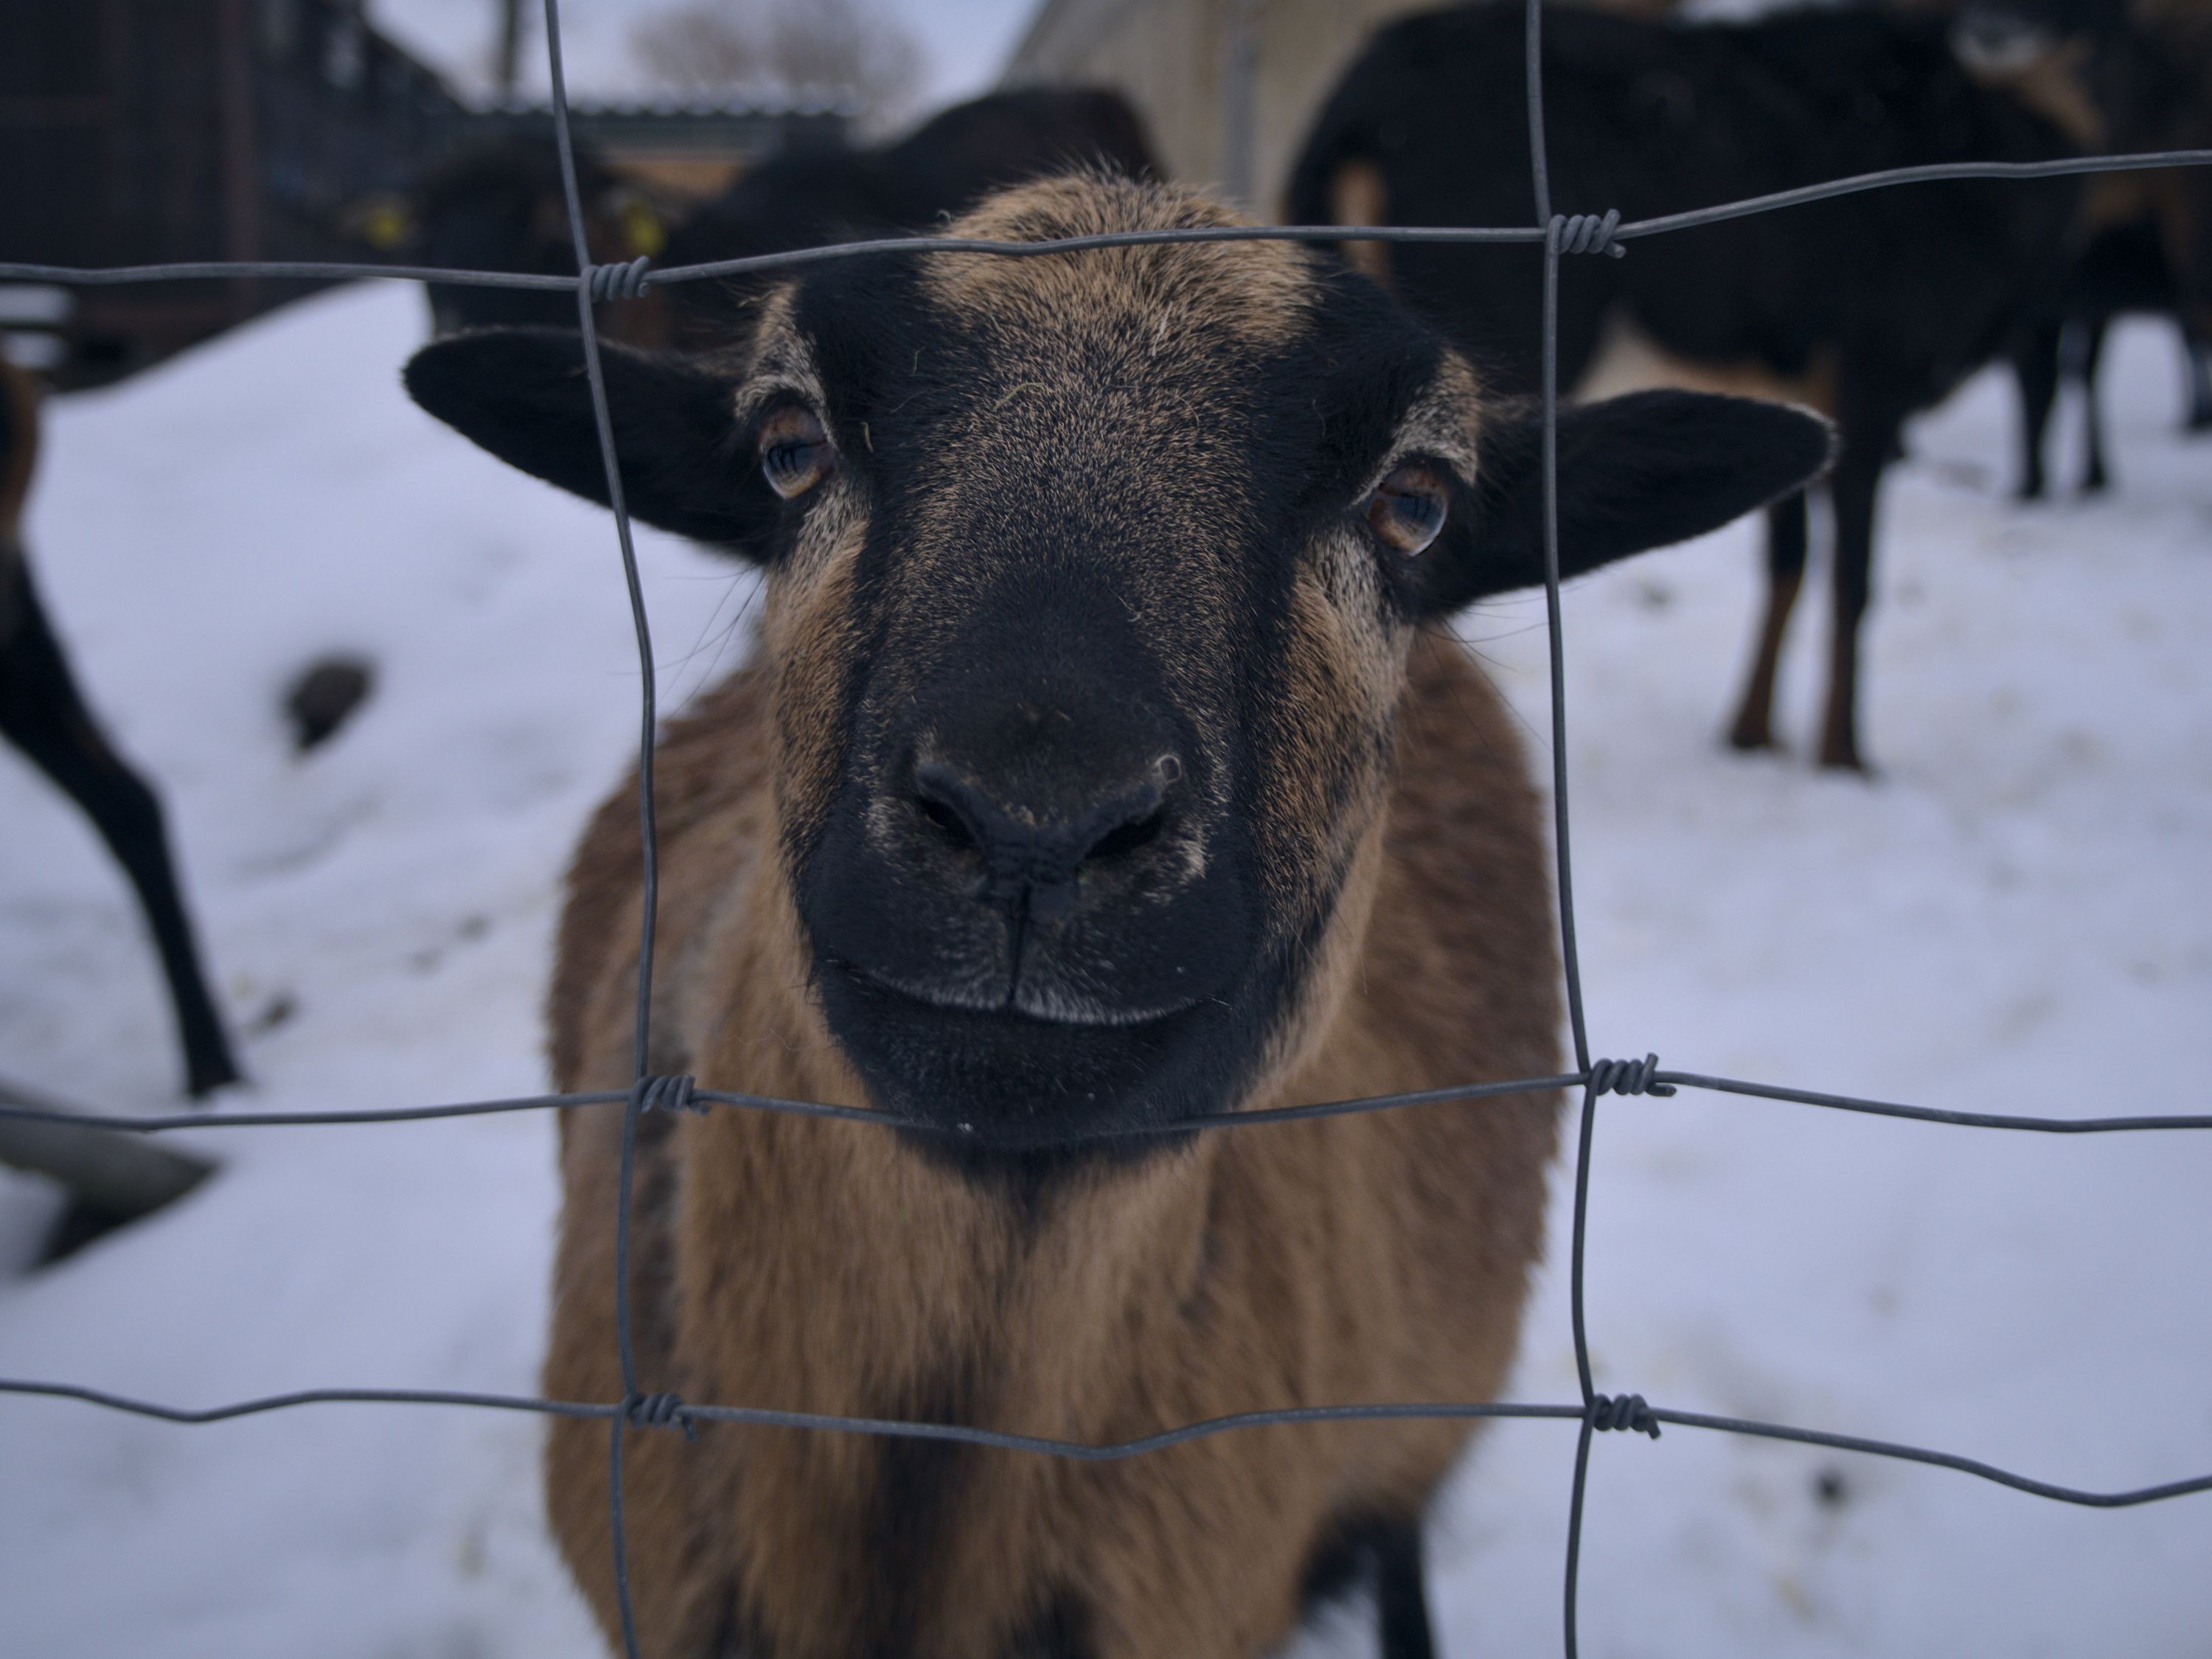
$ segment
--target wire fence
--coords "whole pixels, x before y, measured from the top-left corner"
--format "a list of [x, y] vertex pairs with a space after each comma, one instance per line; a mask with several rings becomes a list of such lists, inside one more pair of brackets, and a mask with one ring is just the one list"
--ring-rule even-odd
[[[638, 1659], [623, 1516], [623, 1451], [631, 1428], [671, 1428], [692, 1436], [702, 1421], [948, 1443], [1087, 1462], [1115, 1462], [1228, 1432], [1273, 1425], [1416, 1419], [1547, 1419], [1578, 1424], [1565, 1551], [1562, 1626], [1566, 1659], [1576, 1659], [1581, 1539], [1591, 1441], [1601, 1431], [1638, 1431], [1656, 1439], [1666, 1425], [1803, 1444], [1948, 1468], [2055, 1502], [2111, 1510], [2212, 1492], [2212, 1474], [2116, 1492], [2070, 1488], [1952, 1453], [1890, 1441], [1650, 1405], [1641, 1395], [1604, 1395], [1595, 1388], [1583, 1300], [1591, 1152], [1600, 1098], [1608, 1094], [1668, 1097], [1685, 1087], [1911, 1121], [2054, 1135], [2212, 1130], [2212, 1113], [2074, 1118], [1952, 1111], [1662, 1068], [1654, 1054], [1639, 1060], [1593, 1060], [1584, 1014], [1573, 903], [1557, 504], [1557, 310], [1559, 259], [1568, 254], [1621, 255], [1633, 240], [1854, 193], [1932, 180], [2030, 179], [2212, 163], [2212, 149], [2073, 158], [2036, 163], [1956, 163], [1885, 170], [1649, 220], [1553, 214], [1550, 196], [1540, 69], [1542, 0], [1527, 0], [1526, 76], [1537, 224], [1509, 228], [1249, 226], [1114, 233], [1022, 244], [946, 235], [858, 241], [659, 270], [644, 260], [595, 266], [586, 243], [566, 94], [558, 0], [544, 0], [553, 112], [577, 272], [575, 276], [339, 263], [210, 262], [91, 270], [0, 262], [0, 279], [83, 286], [234, 276], [398, 279], [574, 293], [600, 450], [641, 667], [639, 789], [644, 888], [631, 1089], [370, 1110], [102, 1117], [101, 1127], [138, 1132], [409, 1122], [526, 1111], [623, 1107], [616, 1252], [617, 1326], [623, 1398], [601, 1403], [440, 1389], [317, 1388], [192, 1410], [54, 1381], [0, 1378], [0, 1394], [61, 1399], [178, 1424], [203, 1425], [318, 1404], [445, 1406], [605, 1421], [607, 1426], [614, 1577], [626, 1659]], [[1096, 1443], [1007, 1433], [969, 1425], [695, 1403], [640, 1389], [631, 1338], [629, 1247], [636, 1127], [646, 1111], [751, 1110], [947, 1133], [943, 1125], [869, 1109], [696, 1087], [690, 1077], [653, 1076], [647, 1062], [659, 869], [654, 822], [655, 661], [605, 389], [593, 304], [658, 286], [873, 256], [958, 253], [1001, 258], [1056, 257], [1105, 247], [1208, 241], [1357, 241], [1540, 245], [1543, 250], [1542, 464], [1554, 842], [1559, 932], [1576, 1070], [1564, 1074], [1374, 1097], [1095, 1132], [1076, 1140], [1178, 1135], [1576, 1088], [1582, 1091], [1572, 1201], [1569, 1291], [1579, 1403], [1440, 1402], [1340, 1405], [1232, 1413], [1121, 1442]], [[0, 1103], [0, 1117], [81, 1125], [74, 1115]]]

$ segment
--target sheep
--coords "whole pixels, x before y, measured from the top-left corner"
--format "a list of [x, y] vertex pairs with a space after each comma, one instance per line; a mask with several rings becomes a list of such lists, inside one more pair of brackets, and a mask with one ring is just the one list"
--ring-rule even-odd
[[[928, 228], [963, 210], [994, 190], [1080, 165], [1103, 167], [1141, 179], [1160, 173], [1139, 118], [1121, 95], [1107, 89], [1074, 87], [997, 92], [947, 107], [896, 142], [873, 148], [777, 156], [746, 174], [671, 231], [665, 264], [702, 264]], [[755, 290], [752, 283], [727, 279], [676, 285], [665, 289], [668, 337], [651, 343], [709, 346], [726, 331]]]
[[[427, 171], [413, 190], [394, 250], [434, 267], [543, 274], [574, 273], [574, 256], [556, 141], [551, 137], [517, 134], [473, 143]], [[620, 178], [591, 150], [579, 146], [576, 161], [588, 244], [596, 260], [614, 263], [659, 253], [667, 237], [659, 207], [635, 186]], [[443, 283], [426, 284], [434, 333], [508, 325], [575, 325], [575, 301], [569, 294]]]
[[[1494, 397], [1430, 328], [1328, 254], [1241, 241], [1023, 258], [884, 253], [809, 266], [780, 283], [714, 357], [602, 349], [628, 509], [765, 569], [757, 656], [665, 728], [656, 755], [660, 887], [649, 1065], [703, 1084], [897, 1114], [901, 1127], [732, 1110], [638, 1115], [631, 1289], [640, 1387], [710, 1401], [953, 1423], [1101, 1443], [1247, 1407], [1493, 1398], [1506, 1373], [1540, 1238], [1559, 1100], [1552, 1093], [1197, 1133], [1164, 1128], [1275, 1104], [1557, 1073], [1561, 1009], [1544, 838], [1513, 719], [1441, 619], [1543, 577], [1539, 422], [1527, 404]], [[1346, 1560], [1372, 1564], [1391, 1659], [1431, 1653], [1420, 1580], [1421, 1516], [1471, 1432], [1465, 1420], [1270, 1426], [1108, 1463], [729, 1424], [631, 1442], [626, 1536], [641, 1650], [653, 1655], [1243, 1659], [1273, 1650]], [[1816, 416], [1749, 400], [1662, 391], [1565, 412], [1560, 423], [1562, 568], [1568, 574], [1714, 526], [1803, 483], [1829, 453]], [[562, 1091], [629, 1085], [641, 880], [634, 779], [594, 817], [572, 864], [547, 1012], [552, 1070]], [[460, 336], [424, 348], [406, 371], [419, 404], [517, 468], [606, 503], [575, 335], [521, 331]], [[545, 1389], [563, 1400], [621, 1400], [613, 1272], [621, 1118], [564, 1114], [561, 1233]], [[989, 198], [955, 232], [1012, 240], [1246, 222], [1198, 193], [1085, 173]], [[616, 1629], [605, 1431], [588, 1421], [550, 1429], [545, 1492], [559, 1547], [611, 1641]]]
[[[1865, 770], [1857, 720], [1858, 638], [1869, 600], [1878, 486], [1909, 416], [1931, 406], [1999, 351], [2064, 264], [2079, 194], [2071, 180], [1917, 184], [1638, 240], [1621, 259], [1578, 258], [1561, 276], [1559, 363], [1562, 386], [1700, 385], [1785, 395], [1835, 416], [1842, 435], [1829, 492], [1835, 516], [1834, 613], [1829, 690], [1818, 751], [1822, 766]], [[2051, 80], [2016, 66], [1996, 82], [1960, 62], [1942, 20], [1812, 8], [1733, 23], [1659, 25], [1580, 9], [1546, 15], [1543, 66], [1552, 195], [1559, 210], [1641, 219], [1893, 167], [1955, 161], [2036, 161], [2075, 153], [2078, 109]], [[1293, 171], [1287, 212], [1305, 224], [1526, 225], [1533, 217], [1523, 56], [1524, 8], [1484, 3], [1405, 19], [1378, 32], [1323, 106]], [[1533, 385], [1540, 363], [1538, 256], [1528, 249], [1369, 244], [1352, 249], [1510, 389]], [[1766, 612], [1729, 741], [1741, 750], [1774, 747], [1771, 708], [1780, 647], [1806, 561], [1807, 504], [1793, 496], [1769, 514]]]
[[131, 882], [150, 927], [165, 975], [184, 1056], [186, 1091], [195, 1098], [239, 1080], [241, 1075], [209, 985], [167, 842], [161, 807], [154, 792], [114, 750], [85, 703], [35, 588], [20, 531], [35, 464], [40, 428], [39, 390], [29, 373], [0, 357], [0, 732], [82, 809]]
[[[2212, 179], [2197, 168], [2109, 174], [2089, 183], [2083, 204], [2088, 237], [2045, 312], [2025, 327], [2009, 350], [2021, 401], [2020, 495], [2033, 501], [2044, 494], [2043, 438], [2059, 380], [2069, 374], [2081, 384], [2086, 443], [2081, 488], [2086, 494], [2106, 488], [2110, 475], [2095, 386], [2104, 337], [2113, 316], [2132, 311], [2171, 315], [2179, 326], [2185, 368], [2185, 430], [2212, 431]], [[2118, 153], [2212, 147], [2212, 8], [2201, 0], [1970, 0], [1959, 15], [1961, 29], [2019, 58], [2056, 40], [2066, 42], [2063, 52], [2041, 53], [2063, 68], [2091, 149]]]
[[[2103, 69], [2111, 88], [2115, 137], [2123, 147], [2136, 150], [2212, 149], [2212, 6], [2204, 0], [2136, 0], [2127, 11], [2130, 27], [2116, 39], [2106, 37], [2109, 57]], [[2153, 173], [2154, 211], [2177, 287], [2184, 324], [2198, 340], [2212, 339], [2212, 168], [2201, 165]]]
[[[702, 264], [920, 228], [963, 210], [994, 189], [1080, 163], [1104, 165], [1141, 177], [1158, 171], [1138, 119], [1118, 94], [1092, 88], [1037, 88], [990, 94], [948, 107], [896, 142], [872, 148], [802, 150], [770, 157], [708, 201], [653, 200], [590, 149], [579, 147], [577, 161], [588, 245], [595, 261], [617, 264], [647, 255], [668, 266]], [[556, 143], [547, 137], [504, 137], [470, 147], [428, 172], [413, 193], [400, 245], [410, 256], [435, 267], [545, 273], [573, 272], [574, 258]], [[724, 278], [653, 289], [643, 306], [602, 308], [606, 330], [636, 345], [690, 344], [714, 340], [747, 302], [752, 286]], [[430, 283], [434, 333], [514, 324], [574, 327], [575, 301], [566, 294]]]
[[[2146, 216], [2128, 217], [2101, 229], [2071, 265], [2047, 313], [2024, 325], [2007, 350], [2021, 400], [2019, 498], [2040, 501], [2047, 489], [2043, 453], [2050, 416], [2062, 380], [2072, 378], [2081, 392], [2084, 447], [2079, 489], [2083, 495], [2102, 492], [2112, 481], [2097, 384], [2105, 340], [2114, 318], [2130, 312], [2166, 315], [2179, 325], [2184, 368], [2185, 431], [2212, 430], [2212, 343], [2179, 312], [2180, 299], [2154, 219]], [[2140, 185], [2143, 175], [2119, 175], [2124, 185]]]

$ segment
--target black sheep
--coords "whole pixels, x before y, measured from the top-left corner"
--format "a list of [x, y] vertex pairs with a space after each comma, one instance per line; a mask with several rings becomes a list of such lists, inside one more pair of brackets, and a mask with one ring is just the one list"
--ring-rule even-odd
[[[574, 276], [576, 262], [557, 144], [551, 137], [501, 137], [465, 149], [426, 173], [416, 188], [406, 252], [414, 261], [437, 268]], [[658, 252], [662, 239], [657, 217], [641, 195], [608, 170], [592, 153], [580, 148], [575, 159], [588, 246], [595, 262], [614, 263]], [[432, 283], [428, 289], [434, 333], [444, 334], [476, 327], [532, 325], [575, 327], [576, 303], [570, 293]]]
[[2051, 414], [2062, 379], [2073, 379], [2081, 389], [2085, 445], [2080, 488], [2084, 494], [2102, 491], [2112, 481], [2096, 384], [2106, 337], [2114, 319], [2126, 313], [2171, 316], [2179, 325], [2185, 369], [2185, 429], [2212, 430], [2212, 343], [2180, 313], [2181, 298], [2155, 220], [2145, 216], [2099, 231], [2071, 267], [2047, 312], [2025, 325], [2008, 350], [2021, 399], [2020, 495], [2024, 501], [2042, 499], [2047, 487], [2042, 453]]
[[[1933, 405], [2000, 349], [2063, 264], [2080, 190], [2071, 181], [1917, 184], [1747, 217], [1636, 242], [1624, 259], [1574, 258], [1561, 271], [1559, 336], [1560, 386], [1573, 388], [1611, 344], [1635, 343], [1656, 379], [1784, 395], [1837, 419], [1843, 445], [1829, 483], [1836, 519], [1834, 645], [1820, 763], [1863, 768], [1856, 719], [1856, 637], [1868, 600], [1877, 486], [1910, 416]], [[1647, 218], [1888, 167], [1953, 161], [2041, 161], [2072, 150], [2059, 126], [1959, 61], [1944, 21], [1855, 10], [1790, 12], [1732, 24], [1658, 25], [1574, 8], [1547, 11], [1542, 64], [1552, 195], [1556, 210]], [[1535, 221], [1523, 72], [1524, 16], [1520, 4], [1481, 4], [1410, 17], [1380, 31], [1325, 104], [1294, 170], [1288, 207], [1301, 222], [1516, 226]], [[1366, 245], [1352, 253], [1476, 354], [1501, 392], [1533, 390], [1540, 364], [1540, 252], [1534, 248]], [[1776, 659], [1805, 562], [1807, 514], [1802, 494], [1770, 509], [1768, 610], [1730, 741], [1741, 748], [1769, 747]]]
[[[2185, 376], [2186, 429], [2212, 431], [2212, 173], [2203, 167], [2109, 174], [2090, 183], [2084, 204], [2089, 239], [2048, 308], [2024, 328], [2010, 350], [2022, 403], [2021, 495], [2033, 500], [2044, 492], [2041, 445], [2059, 380], [2070, 375], [2083, 387], [2086, 447], [2081, 489], [2102, 489], [2110, 477], [2096, 394], [2096, 376], [2106, 333], [2114, 316], [2131, 313], [2169, 315], [2179, 326]], [[2065, 68], [2089, 148], [2106, 154], [2212, 147], [2212, 4], [2197, 0], [1967, 0], [1958, 12], [1962, 27], [2002, 52], [2063, 37]]]
[[[575, 158], [588, 246], [594, 261], [611, 264], [652, 254], [661, 267], [702, 264], [925, 228], [970, 206], [993, 190], [1058, 171], [1089, 167], [1141, 179], [1158, 172], [1135, 114], [1117, 94], [1094, 88], [1037, 88], [986, 95], [945, 109], [896, 142], [872, 148], [799, 151], [774, 157], [744, 174], [721, 195], [690, 207], [650, 200], [587, 149]], [[505, 137], [467, 149], [427, 173], [414, 192], [404, 250], [412, 259], [442, 268], [574, 275], [575, 260], [557, 149], [552, 137]], [[601, 308], [603, 328], [637, 345], [708, 343], [725, 336], [758, 285], [739, 280], [711, 279], [653, 287], [641, 301]], [[574, 326], [575, 302], [568, 293], [431, 283], [434, 333], [495, 325]]]
[[[662, 264], [672, 266], [713, 262], [923, 229], [967, 210], [993, 191], [1072, 167], [1097, 167], [1138, 179], [1155, 177], [1158, 171], [1137, 117], [1121, 95], [1098, 88], [1033, 88], [986, 95], [945, 109], [896, 143], [876, 148], [775, 158], [742, 177], [721, 197], [705, 204], [672, 233]], [[737, 319], [753, 283], [711, 279], [663, 288], [673, 309], [672, 334], [680, 343], [719, 341]]]

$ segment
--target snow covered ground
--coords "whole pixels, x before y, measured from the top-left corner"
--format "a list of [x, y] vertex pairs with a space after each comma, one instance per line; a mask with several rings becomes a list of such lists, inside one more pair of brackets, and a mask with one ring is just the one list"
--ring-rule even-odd
[[[1753, 534], [1743, 526], [1578, 586], [1566, 601], [1577, 884], [1596, 1048], [1723, 1073], [1966, 1108], [2084, 1112], [2204, 1109], [2203, 1034], [2212, 965], [2212, 449], [2177, 436], [2171, 337], [2124, 329], [2107, 359], [2121, 485], [2111, 501], [2024, 510], [2004, 500], [2009, 390], [1986, 376], [1918, 429], [1887, 498], [1868, 685], [1875, 785], [1715, 747], [1753, 599]], [[394, 287], [324, 295], [114, 391], [60, 404], [30, 532], [46, 592], [100, 709], [163, 788], [210, 953], [257, 1083], [234, 1109], [393, 1105], [539, 1089], [536, 1009], [561, 859], [590, 803], [620, 774], [635, 723], [635, 672], [611, 533], [601, 515], [504, 471], [412, 410], [395, 378], [422, 324], [418, 295]], [[2212, 1136], [2058, 1140], [1896, 1124], [1692, 1093], [1603, 1106], [1594, 1172], [1589, 1315], [1601, 1386], [1676, 1406], [1911, 1440], [2075, 1484], [2115, 1487], [2212, 1471]], [[11, 1656], [550, 1659], [597, 1651], [538, 1519], [532, 1420], [478, 1412], [337, 1406], [186, 1429], [58, 1403], [0, 1400], [0, 1647]], [[46, 1273], [22, 1272], [54, 1200], [27, 1178], [0, 1182], [0, 1375], [65, 1379], [191, 1405], [330, 1383], [532, 1391], [554, 1202], [550, 1121], [533, 1116], [409, 1127], [195, 1133], [226, 1169], [176, 1209]], [[2212, 1498], [2115, 1514], [2064, 1509], [1953, 1474], [1676, 1430], [1596, 1448], [1583, 1572], [1583, 1651], [1595, 1656], [2204, 1656], [2212, 1639]], [[0, 1073], [120, 1110], [167, 1108], [175, 1070], [165, 1005], [123, 886], [81, 821], [11, 753], [0, 752]], [[1571, 1426], [1502, 1424], [1445, 1504], [1432, 1555], [1449, 1655], [1554, 1652]], [[736, 659], [749, 581], [649, 532], [640, 545], [671, 702]], [[382, 683], [353, 727], [295, 761], [276, 708], [289, 674], [330, 648], [375, 659]], [[1522, 599], [1462, 620], [1535, 731], [1545, 729], [1540, 604]], [[1571, 1399], [1562, 1208], [1515, 1396]], [[1806, 617], [1787, 704], [1791, 731], [1809, 726], [1821, 618]], [[1340, 1632], [1300, 1655], [1369, 1651]]]

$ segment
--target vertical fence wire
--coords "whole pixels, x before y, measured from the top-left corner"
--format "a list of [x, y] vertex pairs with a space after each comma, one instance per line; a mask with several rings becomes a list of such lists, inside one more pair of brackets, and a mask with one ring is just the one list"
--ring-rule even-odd
[[[1563, 969], [1577, 1070], [1588, 1073], [1591, 1063], [1574, 913], [1559, 512], [1558, 317], [1562, 220], [1555, 214], [1551, 193], [1543, 102], [1542, 0], [1526, 0], [1524, 14], [1524, 71], [1532, 186], [1536, 222], [1542, 228], [1541, 390], [1543, 528], [1557, 898]], [[1578, 1659], [1578, 1585], [1583, 1514], [1596, 1401], [1587, 1334], [1584, 1294], [1588, 1195], [1598, 1090], [1585, 1081], [1578, 1123], [1569, 1282], [1572, 1342], [1583, 1413], [1578, 1430], [1570, 1496], [1562, 1588], [1562, 1639], [1566, 1659]]]
[[1583, 1408], [1578, 1429], [1570, 1498], [1563, 1577], [1562, 1631], [1565, 1659], [1577, 1659], [1579, 1566], [1589, 1455], [1595, 1426], [1596, 1400], [1588, 1346], [1583, 1296], [1586, 1222], [1592, 1135], [1594, 1131], [1597, 1091], [1593, 1085], [1584, 1085], [1579, 1124], [1571, 1247], [1571, 1316], [1577, 1368]]
[[595, 427], [635, 632], [640, 672], [638, 793], [642, 866], [639, 951], [636, 971], [632, 1091], [623, 1105], [617, 1197], [615, 1303], [623, 1407], [609, 1419], [608, 1485], [613, 1577], [625, 1659], [640, 1659], [630, 1580], [624, 1504], [624, 1457], [627, 1431], [641, 1401], [632, 1327], [630, 1254], [636, 1133], [649, 1080], [652, 994], [659, 876], [655, 809], [656, 665], [621, 471], [594, 313], [594, 283], [567, 98], [558, 0], [543, 0], [551, 101], [562, 179], [577, 272], [576, 297], [581, 344]]

